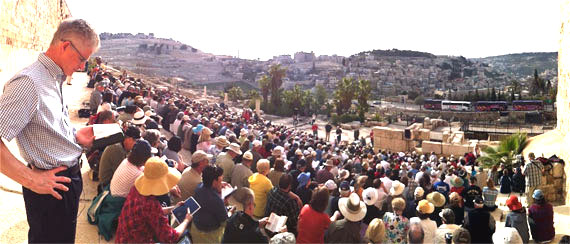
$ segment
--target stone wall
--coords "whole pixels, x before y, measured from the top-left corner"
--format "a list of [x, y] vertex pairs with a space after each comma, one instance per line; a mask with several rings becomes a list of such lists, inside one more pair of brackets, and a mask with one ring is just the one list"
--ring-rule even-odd
[[[478, 141], [466, 141], [463, 132], [459, 131], [450, 133], [446, 131], [444, 134], [444, 138], [443, 142], [436, 142], [430, 141], [430, 130], [422, 128], [422, 123], [416, 123], [407, 128], [410, 130], [410, 138], [406, 139], [404, 135], [404, 130], [385, 127], [373, 127], [374, 139], [374, 151], [377, 152], [384, 149], [398, 152], [403, 151], [416, 151], [422, 153], [427, 153], [434, 152], [438, 155], [446, 156], [455, 155], [463, 155], [468, 152], [472, 152]], [[421, 148], [417, 146], [421, 141]]]
[[570, 184], [568, 175], [570, 175], [570, 152], [567, 145], [570, 145], [570, 136], [568, 132], [570, 131], [570, 98], [568, 95], [568, 85], [570, 85], [570, 0], [563, 0], [561, 4], [560, 16], [561, 16], [560, 38], [558, 54], [558, 82], [557, 105], [557, 129], [529, 139], [529, 143], [522, 153], [528, 158], [528, 154], [531, 152], [538, 156], [550, 157], [552, 155], [556, 155], [566, 162], [563, 170], [564, 174], [559, 178], [549, 177], [543, 178], [543, 185], [540, 187], [544, 189], [549, 200], [564, 199], [565, 204], [570, 204], [570, 194], [567, 194]]
[[68, 6], [64, 0], [41, 1], [29, 0], [0, 0], [0, 9], [2, 10], [0, 14], [0, 87], [18, 71], [35, 61], [39, 53], [46, 50], [57, 27], [63, 20], [71, 16]]

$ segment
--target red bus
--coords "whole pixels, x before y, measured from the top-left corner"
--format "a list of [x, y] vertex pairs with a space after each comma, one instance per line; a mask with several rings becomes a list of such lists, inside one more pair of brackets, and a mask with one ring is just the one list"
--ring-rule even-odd
[[424, 109], [429, 110], [441, 110], [441, 104], [442, 100], [434, 99], [425, 99], [424, 102], [424, 106], [423, 104]]
[[507, 102], [503, 101], [477, 101], [474, 106], [476, 111], [506, 111], [508, 107]]
[[513, 110], [518, 111], [526, 111], [543, 110], [543, 101], [539, 100], [516, 100], [512, 102]]

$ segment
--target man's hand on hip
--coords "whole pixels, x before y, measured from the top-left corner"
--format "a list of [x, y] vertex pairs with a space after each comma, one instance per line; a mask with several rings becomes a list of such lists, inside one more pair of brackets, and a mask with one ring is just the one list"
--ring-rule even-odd
[[32, 180], [27, 188], [39, 194], [49, 194], [61, 201], [62, 197], [56, 190], [67, 191], [70, 189], [61, 183], [67, 183], [72, 182], [70, 178], [62, 176], [56, 176], [56, 173], [63, 171], [68, 168], [63, 166], [49, 170], [45, 170], [32, 169]]

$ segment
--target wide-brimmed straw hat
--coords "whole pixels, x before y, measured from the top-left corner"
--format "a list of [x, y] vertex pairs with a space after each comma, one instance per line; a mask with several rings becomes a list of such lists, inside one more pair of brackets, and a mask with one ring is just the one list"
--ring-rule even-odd
[[373, 205], [377, 202], [378, 198], [378, 192], [375, 188], [369, 187], [362, 192], [362, 198], [366, 205]]
[[401, 182], [396, 180], [392, 182], [392, 186], [390, 190], [390, 195], [393, 196], [397, 196], [402, 194], [404, 190], [405, 186]]
[[216, 145], [220, 147], [224, 147], [224, 148], [229, 146], [230, 144], [226, 137], [224, 136], [220, 136], [216, 138]]
[[333, 160], [328, 159], [324, 164], [324, 166], [328, 166], [333, 167], [334, 165], [332, 161]]
[[463, 179], [460, 177], [455, 177], [451, 182], [451, 184], [455, 187], [459, 187], [463, 186], [464, 182], [463, 184]]
[[243, 159], [247, 160], [251, 160], [249, 161], [253, 160], [253, 156], [251, 152], [252, 151], [246, 151], [243, 155]]
[[136, 125], [141, 125], [145, 124], [146, 120], [147, 120], [147, 116], [146, 116], [144, 111], [139, 111], [135, 113], [132, 120], [132, 123]]
[[275, 147], [272, 151], [272, 156], [281, 156], [283, 152], [284, 149], [282, 148], [284, 147], [279, 146]]
[[242, 151], [240, 149], [240, 145], [236, 143], [232, 143], [227, 147], [225, 148], [229, 150], [230, 150], [239, 155], [243, 154], [242, 153]]
[[434, 204], [433, 204], [427, 200], [420, 200], [416, 209], [419, 213], [424, 214], [432, 214], [435, 209]]
[[168, 167], [168, 166], [161, 158], [157, 157], [151, 157], [146, 161], [145, 166], [144, 172], [135, 180], [135, 186], [139, 193], [144, 196], [149, 196], [151, 195], [158, 196], [166, 194], [177, 184], [180, 179], [181, 175], [176, 169]]
[[367, 210], [365, 203], [360, 200], [359, 196], [355, 193], [351, 193], [350, 197], [345, 198], [341, 198], [338, 203], [341, 214], [348, 220], [353, 222], [357, 222], [361, 220], [365, 217]]
[[443, 194], [440, 193], [436, 191], [434, 192], [432, 192], [427, 195], [426, 199], [436, 207], [441, 207], [445, 204], [446, 200]]

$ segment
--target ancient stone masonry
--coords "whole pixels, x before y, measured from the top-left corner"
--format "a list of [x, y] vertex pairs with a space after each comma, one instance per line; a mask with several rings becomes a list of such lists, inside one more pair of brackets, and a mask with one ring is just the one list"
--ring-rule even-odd
[[563, 0], [561, 6], [561, 21], [560, 38], [558, 54], [558, 81], [557, 106], [557, 129], [532, 138], [523, 153], [525, 157], [531, 152], [538, 156], [551, 157], [549, 156], [556, 155], [567, 163], [564, 166], [560, 165], [555, 166], [554, 172], [550, 175], [543, 177], [543, 184], [541, 187], [545, 192], [548, 200], [564, 200], [565, 204], [570, 204], [570, 194], [567, 194], [570, 183], [567, 176], [570, 171], [570, 151], [568, 148], [570, 141], [569, 133], [570, 129], [570, 98], [568, 95], [568, 85], [570, 85], [570, 28], [567, 27], [570, 25], [570, 0]]
[[426, 118], [424, 123], [415, 123], [408, 127], [404, 130], [385, 127], [373, 127], [375, 152], [382, 149], [386, 149], [394, 151], [416, 151], [422, 153], [427, 153], [434, 152], [439, 155], [462, 155], [468, 152], [472, 152], [476, 145], [481, 142], [476, 140], [466, 141], [463, 131], [444, 131], [441, 133], [433, 133], [432, 131], [439, 127], [447, 127], [448, 123], [443, 120]]
[[36, 59], [39, 52], [46, 50], [57, 27], [63, 20], [72, 16], [64, 0], [41, 1], [29, 0], [0, 0], [0, 9], [2, 10], [0, 14], [0, 87], [3, 87], [4, 82], [20, 69], [31, 63]]
[[18, 1], [2, 0], [1, 5], [2, 13], [0, 16], [0, 44], [7, 45], [17, 48], [31, 49], [38, 51], [44, 50], [49, 44], [54, 31], [62, 20], [71, 16], [67, 5], [64, 0], [56, 1], [42, 1], [22, 0]]

